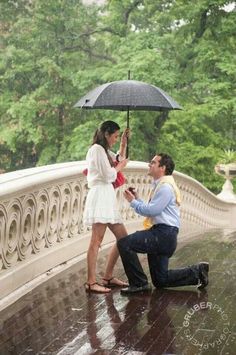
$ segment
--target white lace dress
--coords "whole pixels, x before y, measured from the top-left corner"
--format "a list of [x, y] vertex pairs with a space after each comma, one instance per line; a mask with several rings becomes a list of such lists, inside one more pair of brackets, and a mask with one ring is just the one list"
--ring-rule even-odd
[[[88, 166], [88, 171], [87, 178], [89, 190], [86, 200], [83, 218], [84, 224], [90, 226], [94, 223], [109, 223], [113, 224], [118, 223], [122, 223], [115, 191], [112, 184], [116, 179], [117, 173], [114, 167], [111, 167], [106, 153], [103, 147], [97, 144], [93, 144], [89, 149], [86, 158]], [[112, 152], [108, 151], [114, 161], [116, 159], [116, 155]]]

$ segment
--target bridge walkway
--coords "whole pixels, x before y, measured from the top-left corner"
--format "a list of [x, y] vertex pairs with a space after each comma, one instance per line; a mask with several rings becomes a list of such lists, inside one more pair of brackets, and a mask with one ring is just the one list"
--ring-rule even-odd
[[[170, 263], [170, 267], [179, 267], [195, 263], [199, 261], [210, 261], [210, 282], [205, 292], [200, 292], [194, 287], [186, 287], [157, 290], [153, 288], [152, 292], [128, 297], [121, 296], [118, 289], [114, 289], [109, 295], [95, 294], [86, 294], [83, 286], [86, 276], [86, 264], [84, 259], [52, 277], [0, 313], [0, 355], [47, 354], [74, 355], [91, 354], [108, 355], [122, 354], [137, 355], [146, 354], [153, 355], [166, 354], [193, 355], [198, 354], [217, 355], [236, 355], [236, 231], [218, 229], [209, 231], [188, 239], [181, 238], [176, 252]], [[101, 251], [99, 262], [99, 270], [103, 270], [106, 259], [105, 251]], [[124, 278], [124, 273], [120, 261], [116, 270], [116, 275]], [[142, 255], [142, 261], [147, 270], [146, 257]]]

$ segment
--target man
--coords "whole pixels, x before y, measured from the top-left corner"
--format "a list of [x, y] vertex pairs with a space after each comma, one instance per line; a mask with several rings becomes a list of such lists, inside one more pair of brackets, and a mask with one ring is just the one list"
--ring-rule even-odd
[[149, 164], [149, 170], [148, 174], [153, 177], [154, 183], [152, 195], [148, 203], [143, 202], [132, 189], [125, 190], [124, 195], [129, 204], [138, 214], [146, 217], [145, 222], [149, 226], [147, 230], [138, 231], [123, 238], [117, 242], [118, 247], [124, 268], [129, 281], [129, 287], [122, 289], [121, 293], [125, 295], [132, 294], [149, 290], [148, 280], [139, 261], [138, 257], [136, 253], [147, 253], [150, 273], [153, 285], [156, 287], [173, 287], [189, 285], [198, 285], [199, 290], [205, 288], [208, 283], [208, 278], [209, 264], [205, 262], [179, 269], [168, 270], [168, 265], [169, 259], [173, 254], [177, 245], [177, 238], [180, 222], [180, 213], [179, 209], [180, 199], [180, 193], [172, 175], [175, 165], [171, 157], [163, 153], [155, 155]]

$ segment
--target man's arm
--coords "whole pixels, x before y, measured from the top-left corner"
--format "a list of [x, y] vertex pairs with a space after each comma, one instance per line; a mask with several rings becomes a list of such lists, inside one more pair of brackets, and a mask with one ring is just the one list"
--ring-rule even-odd
[[148, 217], [153, 217], [159, 215], [166, 207], [170, 201], [173, 195], [173, 193], [171, 189], [171, 187], [166, 184], [164, 184], [155, 194], [150, 202], [146, 203], [142, 201], [133, 198], [131, 202], [130, 200], [130, 206], [136, 210], [134, 211], [140, 215]]

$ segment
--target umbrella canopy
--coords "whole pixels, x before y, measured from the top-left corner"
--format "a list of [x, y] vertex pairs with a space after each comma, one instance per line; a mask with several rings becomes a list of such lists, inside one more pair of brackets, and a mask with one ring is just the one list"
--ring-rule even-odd
[[175, 101], [166, 93], [161, 89], [155, 86], [143, 82], [132, 80], [122, 80], [108, 83], [101, 85], [89, 92], [78, 101], [73, 107], [80, 107], [86, 109], [107, 109], [124, 111], [131, 110], [160, 111], [178, 109], [182, 109], [176, 101]]
[[[180, 110], [181, 108], [177, 102], [173, 100], [170, 96], [161, 89], [153, 85], [143, 82], [127, 79], [129, 80], [124, 80], [111, 82], [101, 85], [89, 92], [78, 101], [73, 107], [79, 107], [85, 109], [105, 109], [112, 110], [127, 111], [127, 128], [129, 128], [129, 110], [159, 111]], [[129, 151], [127, 146], [127, 156]], [[128, 76], [129, 78], [130, 72]]]

